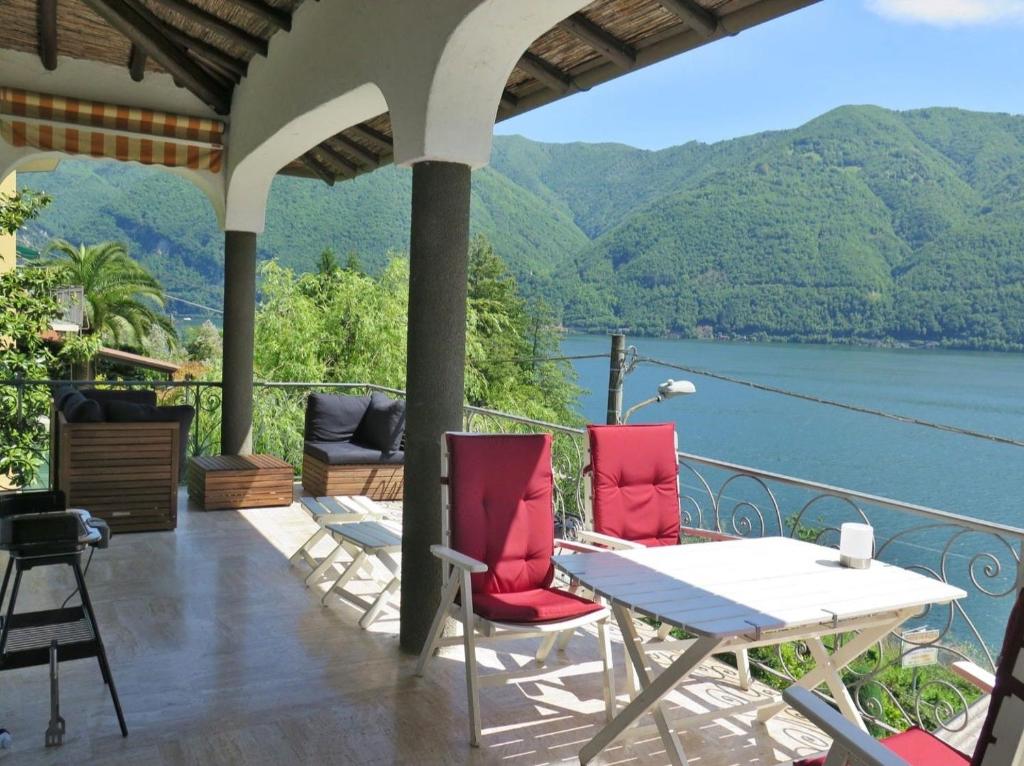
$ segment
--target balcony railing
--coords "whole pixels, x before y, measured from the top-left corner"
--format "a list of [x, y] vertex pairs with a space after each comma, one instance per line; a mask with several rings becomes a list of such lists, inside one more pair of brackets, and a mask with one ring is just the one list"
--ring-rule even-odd
[[[932, 607], [862, 656], [843, 677], [863, 716], [881, 732], [916, 725], [953, 736], [976, 728], [979, 693], [947, 669], [953, 660], [970, 659], [989, 671], [994, 669], [1006, 620], [1016, 592], [1024, 585], [1024, 530], [968, 516], [681, 452], [680, 459], [681, 517], [687, 538], [696, 542], [727, 537], [789, 536], [837, 546], [839, 527], [845, 521], [869, 522], [875, 529], [877, 558], [962, 587], [969, 597], [946, 607]], [[255, 384], [254, 448], [277, 455], [297, 466], [301, 465], [303, 417], [307, 395], [312, 391], [358, 393], [381, 391], [401, 398], [403, 391], [364, 383], [299, 383], [259, 382]], [[465, 407], [465, 429], [480, 432], [551, 432], [554, 436], [557, 522], [569, 536], [581, 522], [584, 494], [585, 431], [477, 407]], [[155, 389], [161, 402], [191, 404], [197, 411], [187, 451], [193, 455], [215, 453], [219, 440], [221, 388], [218, 382], [119, 381], [115, 383], [88, 381], [88, 385]], [[751, 656], [762, 680], [782, 686], [809, 669], [809, 652], [801, 644], [789, 644]], [[0, 380], [0, 401], [22, 401], [28, 386], [59, 386], [57, 381]], [[48, 445], [39, 444], [39, 454], [44, 456]]]

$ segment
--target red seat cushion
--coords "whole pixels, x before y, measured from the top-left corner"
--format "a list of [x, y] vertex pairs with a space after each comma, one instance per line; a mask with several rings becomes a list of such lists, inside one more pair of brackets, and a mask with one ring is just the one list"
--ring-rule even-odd
[[[946, 744], [931, 734], [918, 728], [913, 728], [882, 740], [885, 746], [913, 766], [969, 766], [970, 758]], [[794, 762], [794, 766], [823, 766], [825, 759], [821, 757]]]
[[588, 426], [593, 492], [592, 502], [594, 531], [649, 546], [678, 544], [680, 535], [678, 476], [674, 424]]
[[598, 611], [602, 608], [599, 604], [557, 588], [540, 588], [510, 593], [474, 593], [473, 600], [474, 612], [481, 617], [495, 622], [532, 623], [568, 620]]
[[550, 434], [494, 435], [447, 434], [451, 544], [454, 549], [488, 565], [488, 572], [472, 575], [474, 599], [480, 594], [508, 594], [547, 588], [553, 580], [553, 481]]

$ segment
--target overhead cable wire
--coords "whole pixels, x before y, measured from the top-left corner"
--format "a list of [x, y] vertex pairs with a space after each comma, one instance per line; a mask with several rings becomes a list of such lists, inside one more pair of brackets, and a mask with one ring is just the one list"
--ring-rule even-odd
[[736, 384], [762, 391], [830, 406], [854, 412], [880, 417], [898, 422], [916, 425], [946, 432], [1018, 447], [1024, 447], [1024, 441], [1004, 436], [991, 434], [961, 427], [888, 412], [868, 407], [838, 401], [755, 382], [703, 369], [691, 367], [648, 357], [637, 357], [637, 361], [651, 364], [692, 374]]

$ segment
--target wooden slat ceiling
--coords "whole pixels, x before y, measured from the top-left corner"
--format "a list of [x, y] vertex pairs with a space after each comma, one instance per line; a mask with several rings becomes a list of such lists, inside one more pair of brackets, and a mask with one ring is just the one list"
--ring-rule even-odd
[[[58, 55], [126, 66], [137, 81], [143, 79], [146, 71], [168, 71], [180, 87], [184, 87], [222, 114], [228, 113], [232, 88], [246, 75], [248, 63], [256, 56], [266, 56], [268, 39], [291, 28], [291, 16], [301, 0], [0, 0], [3, 4], [0, 47], [38, 54], [46, 69], [56, 68]], [[538, 105], [584, 89], [576, 79], [604, 66], [598, 80], [610, 79], [633, 68], [638, 54], [650, 47], [686, 34], [703, 38], [722, 35], [719, 19], [762, 0], [597, 0], [536, 39], [508, 78], [497, 117], [499, 121]], [[329, 184], [356, 176], [390, 162], [392, 151], [390, 115], [384, 114], [340, 132], [282, 168], [281, 173], [322, 179]]]

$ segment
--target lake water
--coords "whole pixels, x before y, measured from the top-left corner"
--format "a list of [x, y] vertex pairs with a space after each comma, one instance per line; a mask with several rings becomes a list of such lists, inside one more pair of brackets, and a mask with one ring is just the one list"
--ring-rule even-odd
[[[668, 378], [694, 380], [698, 393], [645, 407], [630, 422], [676, 421], [682, 451], [1024, 528], [1024, 448], [999, 444], [834, 408], [643, 363], [626, 379], [623, 408], [655, 394], [657, 384]], [[704, 369], [821, 397], [1024, 440], [1024, 355], [987, 353], [643, 339], [629, 339], [643, 356]], [[581, 385], [589, 391], [581, 397], [580, 410], [589, 421], [604, 422], [607, 396], [608, 359], [574, 361]], [[926, 530], [912, 536], [894, 559], [903, 565], [923, 561], [935, 566], [939, 557], [913, 550], [912, 544], [941, 551], [950, 533]], [[972, 554], [992, 546], [992, 539], [968, 536], [954, 544], [960, 574], [950, 573], [951, 581], [964, 583]], [[566, 355], [608, 353], [610, 341], [607, 336], [569, 336], [561, 346]], [[974, 616], [989, 641], [1000, 635], [1008, 599]], [[871, 521], [890, 535], [907, 527], [912, 520], [898, 513], [876, 511]], [[730, 488], [728, 495], [761, 503], [765, 496], [750, 486]], [[803, 500], [783, 491], [784, 511], [798, 510]], [[1009, 573], [1004, 549], [1002, 582]], [[987, 562], [977, 561], [976, 572]]]

